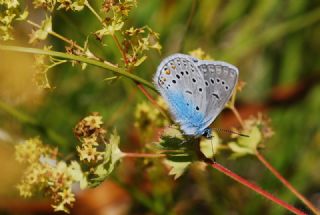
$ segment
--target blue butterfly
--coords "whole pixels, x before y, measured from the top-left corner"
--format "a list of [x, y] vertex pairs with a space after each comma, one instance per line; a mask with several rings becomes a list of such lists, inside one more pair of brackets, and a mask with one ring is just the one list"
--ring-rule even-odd
[[188, 55], [180, 54], [174, 54], [164, 59], [160, 64], [154, 77], [154, 82], [161, 95], [166, 101], [175, 120], [180, 126], [185, 135], [198, 137], [202, 135], [208, 138], [211, 138], [211, 130], [209, 127], [224, 107], [230, 98], [238, 80], [238, 69], [234, 66], [228, 63], [220, 61], [210, 61], [197, 59]]

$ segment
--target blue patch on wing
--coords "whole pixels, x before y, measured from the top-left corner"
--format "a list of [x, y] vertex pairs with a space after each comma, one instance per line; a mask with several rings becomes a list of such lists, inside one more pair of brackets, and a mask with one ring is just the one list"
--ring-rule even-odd
[[188, 135], [202, 135], [203, 131], [202, 127], [204, 123], [205, 117], [204, 113], [203, 113], [198, 110], [196, 110], [196, 105], [191, 103], [182, 93], [176, 92], [167, 92], [166, 95], [171, 110], [176, 119], [176, 121], [180, 124], [183, 131]]

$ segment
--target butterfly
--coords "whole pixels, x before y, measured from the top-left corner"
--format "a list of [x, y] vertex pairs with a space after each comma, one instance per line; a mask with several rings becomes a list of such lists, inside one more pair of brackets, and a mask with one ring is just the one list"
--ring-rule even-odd
[[173, 54], [162, 61], [158, 67], [155, 75], [153, 79], [155, 85], [161, 95], [167, 102], [171, 113], [174, 119], [180, 126], [185, 135], [199, 137], [200, 135], [211, 139], [211, 128], [209, 127], [223, 109], [230, 98], [237, 82], [239, 72], [236, 67], [228, 63], [220, 61], [216, 61], [200, 60], [191, 56], [182, 54]]

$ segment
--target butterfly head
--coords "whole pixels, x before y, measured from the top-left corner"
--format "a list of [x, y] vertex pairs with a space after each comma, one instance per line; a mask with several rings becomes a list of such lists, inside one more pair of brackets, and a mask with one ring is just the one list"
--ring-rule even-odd
[[207, 127], [209, 128], [204, 129], [202, 136], [206, 137], [204, 138], [211, 139], [212, 137], [212, 132], [211, 128]]

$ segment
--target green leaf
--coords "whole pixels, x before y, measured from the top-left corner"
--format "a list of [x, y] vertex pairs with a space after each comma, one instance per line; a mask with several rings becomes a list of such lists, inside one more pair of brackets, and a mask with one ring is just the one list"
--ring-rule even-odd
[[143, 55], [145, 56], [143, 56], [138, 60], [135, 62], [134, 66], [136, 67], [143, 63], [147, 58], [147, 56]]
[[170, 160], [164, 160], [165, 164], [171, 168], [169, 174], [169, 175], [173, 175], [175, 180], [176, 179], [178, 178], [186, 171], [187, 167], [192, 163], [188, 161], [181, 162]]
[[228, 143], [229, 148], [233, 151], [232, 155], [230, 157], [231, 159], [235, 159], [239, 157], [244, 156], [248, 154], [254, 154], [254, 153], [251, 149], [239, 146], [238, 143], [234, 142], [229, 142], [231, 143]]
[[200, 151], [208, 158], [213, 158], [213, 157], [217, 152], [221, 141], [217, 133], [212, 131], [212, 137], [211, 139], [203, 138], [201, 139], [200, 144]]
[[232, 142], [228, 143], [229, 148], [233, 151], [233, 155], [232, 153], [231, 158], [236, 158], [249, 154], [255, 154], [257, 149], [258, 144], [261, 142], [262, 138], [261, 132], [260, 131], [257, 126], [254, 126], [248, 133], [249, 137], [245, 137], [241, 136], [237, 139], [237, 142]]
[[241, 136], [238, 138], [238, 144], [242, 146], [246, 147], [254, 151], [256, 150], [258, 145], [261, 141], [262, 140], [262, 136], [260, 131], [257, 126], [254, 126], [250, 131], [248, 135], [249, 135], [249, 137], [245, 137]]
[[80, 183], [80, 188], [83, 189], [87, 188], [88, 184], [87, 180], [81, 169], [81, 168], [78, 162], [74, 161], [72, 161], [68, 169], [68, 171], [72, 178], [72, 180]]
[[120, 160], [124, 155], [124, 153], [119, 149], [120, 137], [115, 130], [111, 135], [109, 141], [106, 145], [106, 147], [104, 155], [104, 161], [100, 165], [99, 164], [95, 170], [94, 174], [98, 176], [95, 181], [102, 181], [106, 178], [111, 174], [115, 167], [115, 166]]
[[37, 40], [45, 40], [47, 38], [48, 34], [48, 33], [52, 31], [52, 20], [51, 15], [50, 17], [46, 17], [46, 19], [42, 21], [40, 28], [36, 31], [33, 31], [30, 38], [29, 43], [32, 43], [36, 41]]
[[22, 21], [22, 20], [26, 20], [29, 15], [29, 13], [27, 9], [26, 9], [22, 12], [24, 13], [21, 13], [17, 19], [17, 20]]

